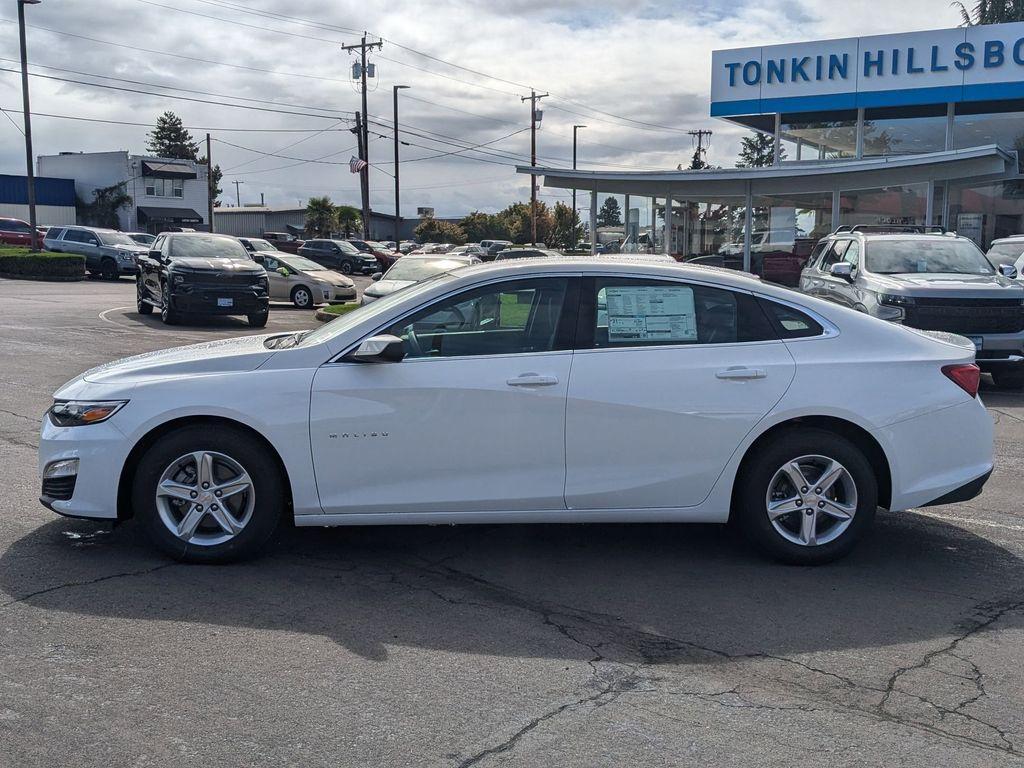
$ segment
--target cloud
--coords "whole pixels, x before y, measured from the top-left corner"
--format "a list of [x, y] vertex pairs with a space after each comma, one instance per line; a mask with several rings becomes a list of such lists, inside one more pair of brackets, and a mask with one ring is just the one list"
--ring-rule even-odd
[[[742, 130], [709, 116], [710, 54], [719, 48], [908, 30], [959, 23], [952, 8], [937, 20], [933, 2], [910, 0], [879, 13], [867, 0], [847, 0], [841, 13], [824, 0], [788, 0], [774, 4], [645, 0], [632, 4], [602, 0], [449, 0], [368, 3], [351, 0], [112, 0], [100, 4], [48, 0], [28, 8], [30, 59], [41, 73], [92, 81], [96, 78], [43, 69], [42, 65], [235, 97], [192, 95], [208, 104], [32, 78], [33, 111], [150, 124], [164, 109], [174, 110], [189, 126], [221, 128], [324, 128], [333, 125], [328, 118], [241, 110], [230, 103], [321, 114], [350, 117], [361, 105], [350, 75], [351, 58], [339, 45], [357, 38], [349, 29], [366, 29], [387, 39], [382, 50], [372, 56], [378, 75], [368, 101], [372, 131], [386, 136], [370, 143], [372, 206], [383, 211], [393, 210], [391, 129], [392, 85], [410, 85], [400, 96], [403, 138], [414, 146], [402, 146], [403, 211], [431, 205], [442, 215], [460, 215], [472, 209], [495, 210], [528, 195], [528, 181], [508, 165], [529, 158], [529, 132], [516, 134], [468, 157], [418, 158], [454, 150], [452, 143], [487, 143], [528, 125], [529, 107], [520, 100], [532, 87], [553, 95], [541, 102], [544, 115], [538, 141], [539, 164], [569, 165], [573, 123], [588, 125], [580, 134], [579, 165], [584, 168], [671, 168], [688, 161], [693, 149], [685, 129], [712, 128], [711, 163], [732, 166]], [[244, 180], [243, 198], [287, 206], [326, 192], [337, 202], [358, 203], [358, 184], [345, 165], [307, 164], [280, 169], [291, 162], [216, 142], [213, 157], [225, 170], [225, 188], [235, 177]], [[33, 123], [36, 154], [121, 149], [144, 153], [146, 128], [39, 117]], [[346, 163], [355, 141], [350, 133], [334, 130], [317, 134], [214, 131], [214, 138], [267, 152], [308, 159], [335, 153], [329, 160]], [[21, 135], [7, 119], [0, 120], [0, 172], [23, 173], [24, 155]], [[0, 66], [17, 69], [18, 48], [16, 25], [0, 22]], [[0, 72], [0, 107], [21, 108], [20, 80], [15, 73]], [[502, 79], [493, 80], [420, 56], [397, 43]], [[120, 43], [120, 47], [50, 32], [44, 28]], [[273, 15], [309, 18], [313, 24], [293, 24]], [[107, 80], [110, 85], [148, 91], [151, 87]], [[552, 203], [567, 193], [547, 189], [544, 199]], [[651, 130], [648, 125], [667, 126], [681, 131]], [[244, 13], [239, 8], [265, 12], [268, 17]]]

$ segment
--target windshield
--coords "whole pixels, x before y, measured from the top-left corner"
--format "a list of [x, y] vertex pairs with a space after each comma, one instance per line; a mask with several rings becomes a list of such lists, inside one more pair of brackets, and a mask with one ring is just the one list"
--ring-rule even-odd
[[107, 246], [122, 245], [136, 246], [138, 244], [122, 232], [96, 232], [102, 244]]
[[441, 273], [410, 287], [390, 294], [349, 312], [311, 331], [306, 331], [297, 338], [297, 343], [305, 346], [325, 342], [372, 317], [382, 314], [390, 310], [392, 306], [415, 297], [434, 286], [440, 281], [455, 279], [445, 273]]
[[932, 240], [909, 239], [905, 240], [880, 240], [869, 242], [866, 247], [866, 269], [877, 274], [936, 273], [987, 275], [993, 274], [994, 270], [981, 251], [971, 242], [960, 240]]
[[147, 234], [142, 233], [130, 234], [130, 238], [136, 242], [142, 244], [152, 244], [155, 240], [155, 236]]
[[986, 255], [988, 259], [994, 266], [1007, 265], [1013, 265], [1024, 252], [1024, 242], [1008, 243], [993, 244]]
[[209, 235], [188, 235], [171, 238], [171, 247], [170, 254], [172, 258], [186, 258], [190, 257], [211, 258], [225, 258], [249, 260], [248, 253], [238, 240], [227, 236]]
[[398, 260], [385, 274], [382, 279], [389, 280], [419, 281], [436, 274], [468, 265], [466, 261], [454, 259], [422, 259], [405, 257]]
[[278, 257], [278, 261], [290, 268], [301, 271], [326, 271], [325, 267], [303, 257]]
[[340, 241], [336, 240], [334, 241], [330, 241], [338, 245], [342, 252], [350, 254], [357, 254], [361, 252], [353, 245], [349, 242], [345, 241]]
[[255, 251], [273, 251], [277, 249], [272, 244], [265, 240], [261, 239], [250, 239], [247, 240]]

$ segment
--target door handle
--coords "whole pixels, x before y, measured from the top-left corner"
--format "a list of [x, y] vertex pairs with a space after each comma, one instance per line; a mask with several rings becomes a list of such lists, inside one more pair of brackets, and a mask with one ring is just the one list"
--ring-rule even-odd
[[508, 379], [506, 383], [510, 386], [525, 386], [530, 387], [549, 386], [558, 385], [558, 377], [542, 375], [534, 373], [526, 373], [516, 377]]
[[720, 379], [735, 380], [744, 380], [765, 378], [768, 372], [764, 369], [760, 369], [741, 367], [731, 367], [726, 369], [716, 372], [715, 376]]

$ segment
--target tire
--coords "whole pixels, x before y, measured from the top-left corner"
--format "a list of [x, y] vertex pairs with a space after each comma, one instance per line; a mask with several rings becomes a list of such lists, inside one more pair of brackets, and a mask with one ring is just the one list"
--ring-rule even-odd
[[1019, 366], [1015, 366], [1011, 368], [991, 371], [994, 384], [1001, 389], [1019, 390], [1024, 388], [1024, 367]]
[[143, 285], [141, 279], [136, 279], [137, 295], [137, 310], [140, 315], [150, 315], [153, 311], [153, 306], [143, 299]]
[[101, 261], [100, 268], [100, 273], [103, 279], [111, 281], [118, 281], [120, 276], [117, 264], [112, 258], [105, 258]]
[[[876, 477], [869, 461], [856, 445], [835, 433], [816, 428], [800, 428], [783, 433], [745, 460], [738, 478], [732, 518], [746, 537], [766, 555], [782, 562], [798, 565], [818, 565], [836, 560], [848, 554], [872, 524], [877, 506], [878, 490]], [[819, 495], [813, 482], [796, 488], [789, 469], [797, 460], [801, 475], [808, 481], [817, 480], [837, 463], [843, 472]], [[790, 509], [771, 520], [769, 509], [770, 493], [775, 499], [772, 503], [780, 509]], [[814, 510], [813, 515], [806, 515], [809, 506]], [[838, 517], [847, 514], [845, 521]]]
[[[252, 557], [262, 550], [279, 524], [286, 497], [283, 477], [277, 462], [266, 448], [245, 431], [225, 425], [185, 426], [165, 435], [146, 451], [137, 467], [132, 487], [132, 505], [136, 519], [155, 546], [173, 558], [193, 563], [220, 563]], [[210, 457], [206, 476], [212, 480], [212, 488], [202, 488], [199, 462], [193, 454]], [[178, 495], [156, 496], [161, 483], [175, 483]], [[245, 486], [227, 496], [214, 496], [218, 483], [226, 490]], [[170, 528], [176, 525], [182, 530], [179, 535]]]
[[303, 285], [299, 285], [294, 288], [291, 293], [291, 300], [296, 307], [302, 309], [308, 309], [314, 306], [313, 294], [310, 288]]
[[266, 326], [268, 321], [269, 314], [268, 310], [260, 313], [248, 314], [247, 319], [250, 327], [257, 328], [262, 328]]
[[354, 266], [353, 262], [346, 260], [342, 260], [339, 265], [339, 271], [343, 274], [347, 275], [351, 275], [354, 271]]
[[166, 325], [178, 325], [181, 321], [181, 317], [180, 313], [173, 309], [167, 296], [166, 287], [165, 285], [161, 295], [161, 311], [160, 313], [162, 322]]

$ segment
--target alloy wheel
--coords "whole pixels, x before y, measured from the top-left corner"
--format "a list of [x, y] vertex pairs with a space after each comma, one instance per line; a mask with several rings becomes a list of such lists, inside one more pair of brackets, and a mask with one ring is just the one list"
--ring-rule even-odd
[[856, 484], [850, 472], [839, 462], [829, 457], [818, 455], [806, 455], [791, 460], [777, 470], [769, 484], [765, 501], [768, 518], [777, 533], [792, 543], [807, 547], [824, 545], [839, 538], [852, 522], [856, 513], [858, 497]]
[[302, 308], [308, 307], [312, 302], [311, 294], [304, 288], [299, 288], [294, 291], [293, 300], [296, 306]]
[[210, 451], [198, 451], [178, 457], [164, 470], [156, 487], [156, 505], [160, 520], [174, 536], [190, 544], [202, 546], [214, 546], [225, 543], [238, 535], [252, 519], [255, 502], [254, 482], [240, 463], [226, 454]]

